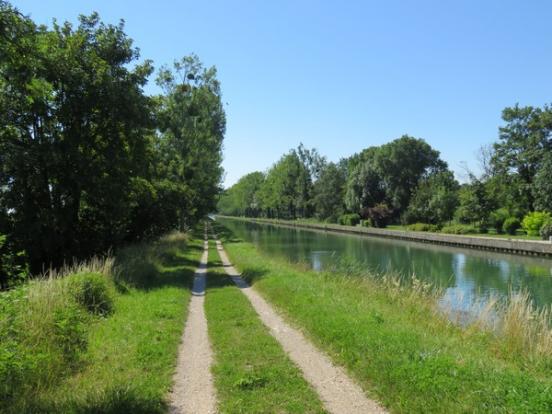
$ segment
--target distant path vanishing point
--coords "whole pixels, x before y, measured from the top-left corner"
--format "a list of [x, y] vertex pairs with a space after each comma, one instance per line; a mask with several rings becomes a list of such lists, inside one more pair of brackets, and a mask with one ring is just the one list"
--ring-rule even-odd
[[227, 273], [250, 301], [262, 321], [269, 329], [271, 333], [280, 343], [290, 358], [301, 370], [305, 378], [317, 392], [326, 409], [332, 414], [346, 414], [386, 413], [385, 409], [380, 406], [377, 402], [366, 397], [362, 390], [346, 373], [342, 368], [334, 365], [328, 357], [319, 350], [298, 330], [292, 327], [280, 317], [272, 307], [240, 277], [240, 275], [231, 264], [221, 242], [215, 237], [219, 256]]
[[216, 394], [210, 369], [213, 360], [213, 356], [208, 336], [207, 323], [204, 310], [204, 301], [208, 253], [208, 241], [204, 240], [204, 248], [199, 267], [195, 274], [193, 285], [192, 296], [189, 307], [189, 312], [180, 347], [173, 388], [170, 397], [170, 414], [215, 414], [217, 405]]

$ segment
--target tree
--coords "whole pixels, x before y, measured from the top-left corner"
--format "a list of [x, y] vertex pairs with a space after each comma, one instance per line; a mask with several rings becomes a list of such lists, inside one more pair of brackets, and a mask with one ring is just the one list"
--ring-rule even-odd
[[412, 198], [405, 214], [404, 221], [410, 223], [421, 222], [435, 224], [441, 224], [451, 220], [458, 205], [458, 192], [459, 186], [452, 172], [448, 171], [443, 171], [428, 176], [421, 179]]
[[244, 176], [235, 184], [224, 192], [221, 196], [218, 203], [217, 208], [220, 213], [227, 215], [231, 215], [253, 217], [258, 217], [260, 210], [259, 191], [265, 180], [265, 175], [261, 172], [253, 172]]
[[157, 119], [161, 134], [158, 138], [159, 159], [156, 165], [157, 170], [155, 175], [157, 179], [166, 179], [185, 184], [186, 188], [181, 188], [182, 204], [179, 214], [181, 228], [216, 208], [217, 196], [220, 190], [222, 175], [222, 146], [226, 125], [226, 120], [221, 97], [220, 84], [216, 77], [215, 67], [205, 69], [196, 55], [192, 55], [175, 62], [172, 71], [164, 67], [158, 75], [157, 82], [166, 94], [158, 97]]
[[534, 183], [533, 182], [532, 192], [534, 199], [534, 206], [536, 210], [547, 211], [552, 213], [552, 151], [545, 155], [543, 160], [535, 176]]
[[371, 147], [350, 158], [348, 164], [352, 169], [349, 174], [347, 185], [346, 200], [347, 207], [350, 211], [357, 212], [374, 206], [379, 203], [385, 203], [392, 210], [395, 215], [400, 215], [405, 211], [416, 188], [420, 179], [432, 173], [446, 170], [446, 164], [439, 157], [439, 152], [431, 148], [425, 141], [406, 135], [380, 147]]
[[485, 183], [473, 176], [471, 176], [471, 183], [463, 185], [460, 189], [459, 194], [459, 200], [460, 204], [456, 212], [457, 219], [463, 223], [476, 224], [482, 229], [486, 229], [489, 223], [488, 222], [490, 213], [497, 208], [495, 203], [486, 191]]
[[128, 202], [133, 178], [144, 173], [143, 162], [148, 147], [144, 137], [152, 126], [149, 101], [141, 90], [153, 68], [149, 60], [129, 70], [129, 64], [138, 58], [138, 52], [124, 32], [122, 23], [116, 26], [101, 23], [97, 14], [80, 17], [76, 30], [68, 23], [54, 25], [52, 30], [37, 26], [6, 3], [1, 3], [3, 24], [7, 22], [0, 48], [0, 152], [2, 156], [2, 172], [0, 186], [5, 188], [6, 208], [10, 210], [14, 240], [27, 251], [33, 270], [40, 270], [44, 264], [60, 264], [75, 257], [83, 257], [122, 242], [129, 222]]
[[314, 185], [314, 197], [313, 202], [316, 214], [319, 219], [328, 220], [332, 222], [336, 222], [338, 217], [342, 215], [344, 211], [345, 179], [345, 171], [337, 165], [333, 163], [329, 163], [322, 168], [319, 178]]
[[499, 129], [499, 142], [495, 143], [494, 148], [495, 152], [492, 161], [495, 173], [501, 180], [505, 182], [505, 186], [515, 190], [521, 207], [525, 212], [534, 210], [533, 181], [546, 155], [552, 151], [552, 108], [545, 106], [541, 109], [529, 106], [523, 107], [516, 106], [509, 108], [505, 108], [502, 114], [502, 118], [506, 124]]

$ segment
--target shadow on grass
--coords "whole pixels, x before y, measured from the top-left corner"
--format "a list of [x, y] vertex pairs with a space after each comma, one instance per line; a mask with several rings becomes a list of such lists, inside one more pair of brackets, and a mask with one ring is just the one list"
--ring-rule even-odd
[[123, 386], [113, 387], [97, 394], [85, 400], [64, 400], [53, 403], [47, 403], [35, 401], [25, 407], [11, 412], [16, 413], [36, 413], [51, 414], [64, 413], [87, 414], [119, 414], [123, 413], [144, 414], [157, 414], [166, 413], [168, 408], [163, 395], [157, 397], [144, 395], [138, 390], [133, 388], [132, 385], [121, 385]]

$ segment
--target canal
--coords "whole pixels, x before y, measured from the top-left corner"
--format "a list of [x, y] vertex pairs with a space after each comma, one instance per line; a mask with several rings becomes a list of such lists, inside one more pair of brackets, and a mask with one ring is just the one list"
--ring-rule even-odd
[[552, 259], [517, 255], [451, 247], [383, 238], [335, 233], [222, 218], [216, 219], [229, 229], [238, 237], [254, 244], [260, 251], [287, 259], [294, 262], [306, 262], [315, 270], [329, 269], [331, 264], [343, 260], [352, 261], [374, 273], [390, 273], [408, 277], [412, 275], [442, 288], [443, 294], [442, 300], [458, 310], [469, 309], [474, 303], [484, 303], [491, 295], [504, 298], [512, 291], [526, 290], [538, 306], [546, 306], [552, 304]]

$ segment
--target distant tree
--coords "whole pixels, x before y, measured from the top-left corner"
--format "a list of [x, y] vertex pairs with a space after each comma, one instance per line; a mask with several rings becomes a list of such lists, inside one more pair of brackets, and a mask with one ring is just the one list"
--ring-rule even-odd
[[380, 147], [372, 147], [349, 159], [349, 165], [352, 169], [348, 177], [346, 197], [345, 199], [347, 207], [350, 211], [357, 212], [383, 202], [388, 206], [395, 215], [400, 215], [405, 211], [416, 188], [420, 179], [432, 173], [446, 170], [446, 164], [439, 158], [439, 152], [431, 148], [424, 140], [414, 138], [406, 135]]
[[534, 204], [535, 209], [552, 213], [552, 150], [546, 154], [535, 176], [532, 189], [533, 190]]
[[333, 163], [328, 163], [321, 171], [320, 175], [314, 186], [314, 198], [313, 202], [317, 217], [323, 220], [328, 220], [334, 222], [343, 214], [344, 210], [345, 180], [345, 172], [343, 168]]
[[489, 218], [492, 211], [496, 209], [496, 204], [488, 194], [484, 182], [473, 176], [471, 178], [471, 183], [463, 185], [459, 191], [459, 200], [460, 204], [456, 212], [456, 217], [460, 222], [474, 224], [485, 230], [489, 224]]
[[373, 164], [368, 160], [356, 165], [349, 175], [346, 187], [345, 200], [346, 207], [349, 211], [358, 213], [364, 209], [375, 205], [384, 201], [386, 194], [383, 180]]
[[492, 159], [492, 164], [495, 174], [505, 183], [505, 187], [517, 192], [517, 199], [524, 204], [520, 207], [526, 212], [534, 209], [533, 181], [547, 153], [552, 152], [552, 109], [548, 105], [543, 108], [523, 107], [516, 106], [509, 108], [505, 108], [502, 114], [502, 118], [506, 124], [500, 128], [499, 141], [494, 146], [494, 155]]
[[254, 172], [244, 176], [235, 184], [224, 192], [221, 196], [218, 205], [218, 211], [223, 214], [240, 216], [257, 217], [260, 212], [260, 202], [258, 193], [264, 182], [265, 178], [263, 172]]
[[407, 223], [421, 222], [435, 224], [441, 224], [451, 220], [455, 211], [458, 206], [458, 193], [459, 185], [455, 179], [453, 173], [449, 171], [443, 171], [425, 177], [420, 180], [408, 207], [404, 218]]

